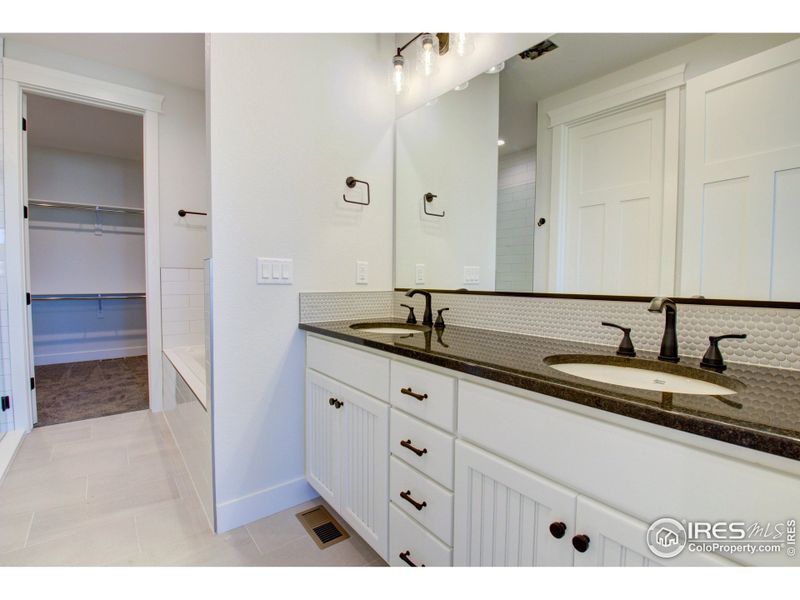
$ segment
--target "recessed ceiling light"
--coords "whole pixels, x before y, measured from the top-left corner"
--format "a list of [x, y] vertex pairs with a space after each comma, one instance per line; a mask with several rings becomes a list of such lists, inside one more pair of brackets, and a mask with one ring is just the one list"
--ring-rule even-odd
[[504, 146], [506, 142], [505, 141], [505, 140], [501, 138], [497, 140], [497, 146]]
[[500, 62], [489, 69], [484, 73], [491, 74], [496, 74], [500, 72], [504, 69], [505, 65], [505, 62]]
[[453, 91], [461, 91], [468, 88], [469, 84], [469, 81], [466, 81], [461, 84], [455, 87]]

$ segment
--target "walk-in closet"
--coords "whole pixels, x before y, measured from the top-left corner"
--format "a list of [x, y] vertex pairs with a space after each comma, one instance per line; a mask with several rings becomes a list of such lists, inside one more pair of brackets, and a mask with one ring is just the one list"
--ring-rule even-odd
[[31, 351], [34, 374], [36, 422], [38, 426], [92, 418], [148, 408], [145, 282], [145, 248], [143, 194], [143, 137], [141, 116], [42, 96], [26, 95], [28, 285], [33, 346]]

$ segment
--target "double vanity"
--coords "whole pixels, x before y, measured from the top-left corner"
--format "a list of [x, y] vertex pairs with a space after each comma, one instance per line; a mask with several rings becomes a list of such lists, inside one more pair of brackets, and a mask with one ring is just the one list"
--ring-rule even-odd
[[731, 363], [724, 374], [700, 366], [701, 360], [683, 357], [678, 364], [658, 359], [656, 353], [640, 352], [636, 358], [620, 356], [612, 347], [449, 325], [439, 329], [389, 318], [300, 324], [307, 334], [306, 387], [306, 478], [319, 493], [391, 566], [503, 565], [650, 565], [795, 564], [787, 554], [735, 554], [684, 552], [675, 558], [659, 559], [646, 546], [646, 532], [652, 521], [667, 516], [686, 521], [739, 521], [769, 523], [795, 518], [800, 502], [800, 438], [797, 432], [799, 372]]

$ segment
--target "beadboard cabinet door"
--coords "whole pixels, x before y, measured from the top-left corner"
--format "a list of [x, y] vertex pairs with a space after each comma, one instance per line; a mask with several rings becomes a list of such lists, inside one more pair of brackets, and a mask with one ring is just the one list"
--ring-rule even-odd
[[[574, 563], [571, 538], [574, 534], [575, 510], [577, 494], [467, 443], [456, 441], [454, 540], [454, 566], [570, 566]], [[563, 524], [564, 530], [560, 538], [553, 535], [550, 530], [551, 524]]]
[[337, 412], [342, 420], [340, 424], [340, 453], [342, 476], [339, 513], [362, 538], [366, 541], [386, 560], [388, 549], [388, 512], [389, 508], [388, 487], [389, 431], [389, 405], [346, 386], [341, 386], [339, 400], [344, 403]]
[[306, 436], [306, 478], [323, 499], [338, 511], [341, 485], [340, 452], [340, 413], [330, 401], [339, 399], [342, 385], [312, 370], [306, 369], [306, 415], [305, 420]]

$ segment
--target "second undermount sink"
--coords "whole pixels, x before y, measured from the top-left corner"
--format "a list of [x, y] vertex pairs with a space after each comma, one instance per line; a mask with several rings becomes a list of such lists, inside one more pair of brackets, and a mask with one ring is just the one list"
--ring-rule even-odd
[[430, 331], [430, 327], [422, 325], [393, 322], [365, 322], [350, 325], [351, 328], [366, 333], [375, 333], [393, 335], [407, 335], [422, 332]]
[[717, 396], [722, 396], [736, 394], [739, 383], [727, 377], [693, 368], [674, 365], [663, 365], [654, 361], [623, 359], [599, 356], [595, 357], [586, 357], [562, 355], [547, 358], [545, 362], [554, 369], [575, 376], [599, 382], [639, 389], [671, 393]]

